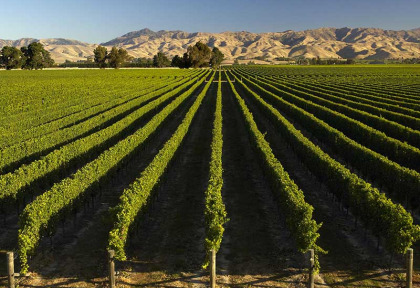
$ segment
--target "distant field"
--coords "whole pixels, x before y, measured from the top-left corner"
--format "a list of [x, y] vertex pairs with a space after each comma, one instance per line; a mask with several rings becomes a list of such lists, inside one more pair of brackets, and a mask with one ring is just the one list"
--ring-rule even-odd
[[0, 77], [0, 286], [7, 284], [4, 251], [15, 251], [17, 271], [28, 272], [26, 277], [17, 278], [21, 287], [107, 287], [107, 249], [115, 249], [117, 256], [117, 287], [207, 287], [209, 279], [207, 270], [203, 268], [209, 248], [217, 249], [218, 287], [306, 287], [308, 260], [305, 255], [308, 249], [315, 249], [321, 273], [316, 277], [316, 287], [405, 287], [405, 251], [414, 248], [414, 287], [420, 286], [420, 162], [420, 66], [411, 65], [297, 66], [240, 66], [226, 66], [224, 70], [194, 69], [53, 70], [41, 71], [2, 71]]

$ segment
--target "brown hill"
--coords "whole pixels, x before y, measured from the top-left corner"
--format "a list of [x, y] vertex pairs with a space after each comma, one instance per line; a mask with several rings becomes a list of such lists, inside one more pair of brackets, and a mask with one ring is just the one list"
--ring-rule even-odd
[[19, 47], [26, 46], [33, 42], [39, 42], [43, 44], [45, 49], [49, 51], [52, 57], [57, 63], [61, 63], [67, 60], [73, 61], [82, 60], [86, 59], [86, 57], [93, 55], [93, 49], [98, 45], [85, 43], [76, 40], [62, 39], [63, 38], [45, 39], [23, 38], [14, 41], [12, 40], [0, 40], [0, 47], [7, 46], [12, 46]]
[[[303, 57], [376, 59], [420, 57], [420, 28], [409, 30], [396, 31], [373, 28], [346, 28], [321, 28], [312, 30], [275, 32], [269, 33], [252, 33], [244, 31], [236, 32], [210, 33], [199, 32], [191, 33], [180, 31], [167, 31], [163, 30], [156, 32], [146, 28], [138, 31], [131, 32], [107, 42], [100, 44], [108, 47], [115, 46], [122, 47], [128, 50], [129, 54], [135, 57], [145, 57], [150, 58], [159, 51], [163, 51], [170, 57], [183, 54], [189, 45], [193, 45], [198, 41], [202, 41], [212, 47], [217, 46], [225, 55], [227, 59], [232, 60], [238, 57], [245, 59], [264, 58], [271, 61], [277, 57]], [[42, 42], [51, 53], [56, 62], [63, 62], [67, 59], [73, 61], [82, 60], [91, 55], [96, 44], [90, 44], [74, 40], [60, 39], [40, 39], [25, 38], [14, 41], [10, 40], [0, 40], [0, 46], [11, 45], [18, 47], [37, 41]]]

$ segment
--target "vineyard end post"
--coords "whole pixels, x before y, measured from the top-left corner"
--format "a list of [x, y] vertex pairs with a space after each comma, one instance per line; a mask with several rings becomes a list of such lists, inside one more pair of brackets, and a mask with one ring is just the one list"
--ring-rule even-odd
[[216, 286], [216, 253], [215, 249], [212, 249], [211, 251], [211, 255], [210, 272], [210, 286], [211, 288], [215, 288]]
[[115, 258], [114, 260], [115, 255], [115, 251], [113, 250], [108, 250], [109, 274], [109, 280], [110, 288], [115, 288]]
[[406, 284], [406, 288], [412, 288], [412, 283], [413, 265], [413, 250], [412, 248], [408, 248], [406, 256], [407, 261]]
[[8, 252], [6, 253], [7, 257], [7, 264], [8, 282], [9, 288], [15, 288], [14, 268], [14, 253], [12, 252]]
[[314, 288], [314, 274], [315, 258], [314, 249], [309, 249], [309, 275], [308, 288]]

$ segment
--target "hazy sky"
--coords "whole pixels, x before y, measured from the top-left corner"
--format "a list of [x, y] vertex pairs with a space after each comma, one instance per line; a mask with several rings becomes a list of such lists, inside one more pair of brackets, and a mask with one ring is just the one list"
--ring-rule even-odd
[[292, 0], [288, 1], [278, 0], [210, 0], [203, 1], [171, 0], [26, 0], [0, 0], [0, 39], [16, 39], [25, 37], [40, 38], [64, 38], [75, 39], [91, 43], [105, 42], [128, 32], [148, 27], [153, 30], [182, 30], [190, 32], [215, 32], [230, 31], [273, 32], [288, 30], [302, 30], [323, 27], [373, 27], [396, 30], [416, 28], [420, 27], [420, 0]]

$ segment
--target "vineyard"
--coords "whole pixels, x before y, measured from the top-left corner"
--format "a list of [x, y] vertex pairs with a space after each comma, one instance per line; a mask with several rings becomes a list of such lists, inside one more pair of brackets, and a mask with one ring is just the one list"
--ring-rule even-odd
[[406, 255], [409, 248], [414, 248], [413, 287], [420, 287], [420, 67], [409, 65], [332, 67], [328, 66], [268, 66], [236, 65], [215, 71], [210, 69], [161, 69], [6, 71], [0, 72], [0, 285], [7, 287], [6, 251], [14, 251], [18, 287], [107, 287], [108, 250], [115, 251], [117, 287], [207, 287], [212, 256], [216, 255], [217, 287], [308, 287], [308, 251], [314, 250], [315, 287], [405, 287]]

